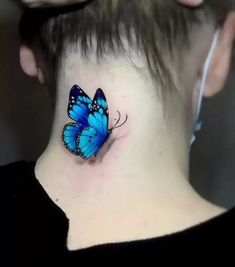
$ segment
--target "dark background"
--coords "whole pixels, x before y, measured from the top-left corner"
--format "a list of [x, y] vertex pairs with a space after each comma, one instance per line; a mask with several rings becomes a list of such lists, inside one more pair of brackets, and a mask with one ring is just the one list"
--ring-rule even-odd
[[[18, 32], [17, 23], [19, 19], [19, 13], [15, 6], [8, 0], [1, 0], [0, 5], [0, 141], [0, 165], [21, 159], [32, 160], [37, 158], [44, 149], [47, 144], [51, 121], [51, 110], [49, 104], [49, 99], [46, 90], [35, 81], [26, 77], [20, 70], [18, 56]], [[203, 129], [198, 135], [197, 142], [192, 146], [191, 161], [191, 181], [193, 185], [200, 194], [209, 200], [215, 203], [223, 206], [229, 208], [235, 205], [235, 63], [233, 59], [233, 64], [225, 90], [217, 96], [213, 98], [205, 100], [203, 105], [202, 118], [204, 123]]]

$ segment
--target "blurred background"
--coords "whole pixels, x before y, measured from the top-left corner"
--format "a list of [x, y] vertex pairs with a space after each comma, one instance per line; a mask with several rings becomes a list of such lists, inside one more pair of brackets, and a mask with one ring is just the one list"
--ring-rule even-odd
[[[0, 3], [0, 141], [0, 165], [23, 159], [28, 160], [35, 160], [41, 153], [47, 144], [50, 128], [52, 116], [52, 112], [49, 103], [49, 99], [46, 90], [35, 81], [25, 76], [20, 69], [18, 57], [19, 40], [18, 35], [18, 23], [20, 14], [15, 5], [8, 0], [1, 0]], [[204, 100], [202, 115], [203, 125], [203, 129], [197, 136], [197, 142], [192, 146], [191, 161], [191, 182], [196, 189], [202, 196], [211, 201], [224, 207], [229, 208], [235, 205], [235, 59], [233, 62], [228, 81], [226, 85], [226, 89], [216, 97]]]

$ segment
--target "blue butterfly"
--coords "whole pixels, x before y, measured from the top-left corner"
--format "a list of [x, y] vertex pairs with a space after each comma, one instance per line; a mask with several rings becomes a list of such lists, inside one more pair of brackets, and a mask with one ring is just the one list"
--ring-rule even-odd
[[103, 144], [108, 140], [112, 130], [121, 126], [127, 121], [127, 114], [125, 121], [121, 125], [117, 126], [119, 122], [121, 117], [120, 113], [118, 111], [119, 117], [115, 125], [110, 129], [108, 128], [109, 120], [109, 113], [106, 98], [101, 88], [98, 88], [92, 101], [78, 85], [74, 85], [70, 91], [68, 107], [67, 111], [69, 118], [75, 121], [75, 123], [69, 123], [64, 126], [62, 136], [62, 140], [65, 146], [69, 151], [75, 155], [80, 156], [84, 159], [92, 158], [92, 156], [96, 156]]

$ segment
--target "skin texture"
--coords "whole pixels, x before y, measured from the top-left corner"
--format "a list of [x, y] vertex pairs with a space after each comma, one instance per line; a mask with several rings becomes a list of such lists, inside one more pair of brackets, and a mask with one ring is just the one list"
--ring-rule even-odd
[[[71, 4], [82, 2], [84, 2], [87, 0], [22, 0], [21, 2], [27, 6], [30, 7], [40, 7], [57, 6]], [[196, 6], [202, 3], [204, 1], [202, 0], [178, 0], [179, 3], [184, 4], [190, 6]]]

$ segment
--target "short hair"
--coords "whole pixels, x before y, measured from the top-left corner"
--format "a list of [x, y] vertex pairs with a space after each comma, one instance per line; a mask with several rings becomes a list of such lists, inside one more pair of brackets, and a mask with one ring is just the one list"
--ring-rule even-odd
[[199, 26], [206, 21], [211, 21], [216, 27], [223, 22], [231, 6], [231, 2], [228, 0], [224, 1], [220, 0], [205, 0], [203, 4], [199, 7], [195, 8], [186, 7], [177, 3], [173, 0], [92, 0], [81, 4], [69, 6], [61, 8], [38, 9], [36, 10], [26, 9], [22, 17], [20, 25], [20, 30], [22, 41], [28, 45], [33, 47], [38, 58], [42, 62], [44, 66], [48, 66], [46, 76], [56, 82], [56, 71], [60, 65], [60, 60], [66, 48], [80, 47], [79, 48], [84, 56], [89, 56], [90, 50], [94, 51], [99, 59], [107, 54], [112, 53], [117, 55], [127, 52], [123, 40], [127, 40], [129, 46], [139, 50], [145, 57], [149, 71], [156, 80], [161, 83], [162, 87], [174, 88], [174, 84], [173, 79], [164, 57], [172, 54], [174, 50], [179, 52], [183, 49], [187, 49], [190, 45], [190, 33], [194, 27]]

